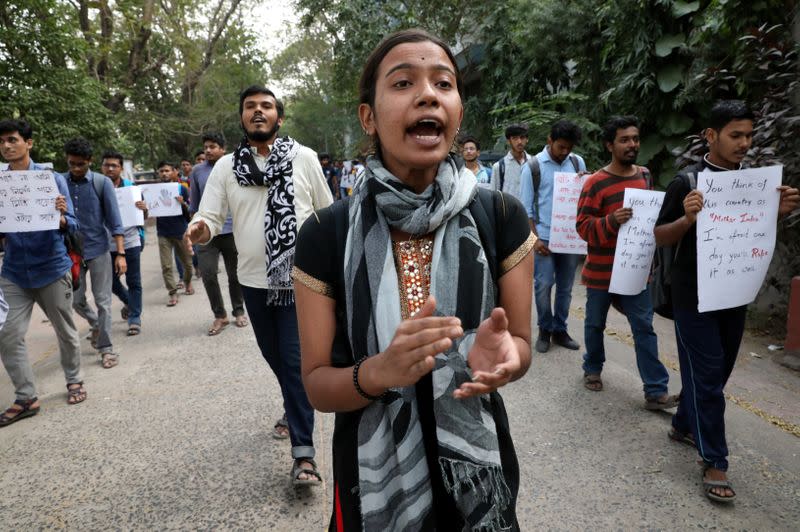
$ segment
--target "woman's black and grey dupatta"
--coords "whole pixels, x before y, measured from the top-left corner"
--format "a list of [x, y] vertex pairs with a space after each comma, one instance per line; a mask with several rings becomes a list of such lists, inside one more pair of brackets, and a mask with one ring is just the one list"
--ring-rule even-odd
[[450, 157], [441, 163], [435, 182], [420, 195], [406, 188], [373, 157], [368, 160], [364, 178], [356, 185], [350, 204], [348, 233], [345, 248], [345, 281], [348, 334], [355, 359], [385, 351], [402, 319], [397, 275], [391, 247], [390, 226], [416, 236], [435, 233], [430, 292], [437, 300], [437, 315], [460, 316], [466, 332], [448, 352], [438, 355], [432, 375], [439, 471], [428, 471], [414, 386], [391, 390], [386, 402], [374, 402], [362, 412], [358, 433], [359, 485], [363, 530], [418, 530], [433, 506], [430, 475], [440, 475], [470, 531], [508, 530], [502, 515], [511, 502], [511, 494], [502, 472], [497, 432], [487, 397], [456, 400], [452, 391], [471, 378], [466, 357], [474, 342], [475, 328], [495, 307], [495, 288], [475, 223], [468, 208], [476, 193], [476, 178]]
[[263, 186], [267, 188], [267, 200], [264, 218], [264, 229], [266, 249], [267, 305], [288, 305], [294, 303], [293, 283], [291, 278], [297, 237], [297, 223], [294, 206], [293, 161], [298, 152], [299, 146], [291, 137], [280, 137], [275, 140], [263, 171], [258, 167], [248, 139], [244, 137], [233, 153], [233, 172], [240, 186]]

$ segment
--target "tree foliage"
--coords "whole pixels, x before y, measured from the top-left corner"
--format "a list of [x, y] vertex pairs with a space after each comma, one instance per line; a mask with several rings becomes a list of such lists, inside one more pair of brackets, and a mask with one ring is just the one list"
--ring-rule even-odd
[[61, 149], [66, 139], [82, 134], [94, 143], [97, 151], [112, 147], [147, 165], [159, 159], [184, 157], [200, 146], [199, 137], [206, 129], [222, 130], [235, 139], [239, 134], [236, 112], [240, 89], [264, 78], [265, 67], [256, 48], [256, 40], [243, 22], [244, 0], [13, 0], [0, 3], [0, 116], [24, 116], [35, 126], [35, 158], [63, 163]]

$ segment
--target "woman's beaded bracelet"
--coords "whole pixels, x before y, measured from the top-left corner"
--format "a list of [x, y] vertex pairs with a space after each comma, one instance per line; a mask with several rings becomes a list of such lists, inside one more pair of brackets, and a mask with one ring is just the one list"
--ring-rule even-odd
[[383, 399], [386, 395], [388, 391], [385, 391], [381, 394], [377, 396], [374, 396], [364, 391], [361, 387], [359, 383], [358, 376], [359, 369], [361, 365], [368, 357], [363, 357], [356, 362], [353, 368], [353, 380], [354, 386], [359, 395], [366, 399], [370, 401], [379, 401]]

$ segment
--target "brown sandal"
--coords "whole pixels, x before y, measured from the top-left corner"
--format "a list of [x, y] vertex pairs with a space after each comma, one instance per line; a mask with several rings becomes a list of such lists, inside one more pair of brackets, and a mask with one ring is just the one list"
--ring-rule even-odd
[[119, 363], [118, 355], [114, 353], [102, 353], [101, 356], [102, 357], [101, 362], [103, 368], [108, 369], [112, 368]]
[[603, 390], [603, 383], [600, 374], [591, 374], [585, 373], [583, 379], [584, 387], [592, 391], [598, 392]]
[[[68, 396], [67, 404], [73, 405], [78, 404], [86, 400], [88, 396], [87, 392], [83, 386], [83, 382], [67, 384]], [[70, 386], [78, 386], [72, 388]]]

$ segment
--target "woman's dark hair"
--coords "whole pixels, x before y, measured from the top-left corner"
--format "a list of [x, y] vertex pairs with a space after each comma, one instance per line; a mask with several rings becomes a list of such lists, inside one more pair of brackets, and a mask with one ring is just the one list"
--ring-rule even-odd
[[22, 119], [8, 119], [0, 121], [0, 134], [17, 133], [26, 141], [32, 138], [33, 129], [28, 122]]
[[738, 100], [718, 100], [712, 106], [708, 123], [708, 127], [712, 128], [719, 131], [732, 121], [737, 120], [755, 120], [754, 114], [744, 101]]
[[463, 97], [463, 81], [454, 55], [446, 43], [439, 38], [421, 29], [414, 28], [397, 32], [388, 36], [382, 40], [369, 56], [366, 62], [359, 81], [359, 103], [374, 106], [378, 68], [385, 56], [395, 47], [402, 44], [413, 43], [430, 42], [442, 48], [453, 66], [456, 76], [456, 83], [459, 94]]
[[243, 110], [244, 100], [248, 97], [257, 94], [264, 94], [272, 96], [275, 100], [276, 104], [276, 109], [278, 114], [278, 118], [284, 118], [284, 108], [283, 104], [275, 95], [271, 90], [261, 85], [251, 85], [245, 89], [240, 93], [239, 114], [241, 117]]
[[64, 147], [64, 151], [66, 155], [71, 155], [81, 157], [88, 159], [92, 157], [93, 151], [91, 144], [84, 138], [78, 137], [67, 141]]
[[633, 127], [639, 128], [639, 123], [638, 118], [632, 115], [625, 116], [614, 116], [602, 127], [602, 142], [613, 144], [618, 130]]
[[580, 127], [576, 124], [567, 120], [560, 120], [551, 126], [550, 139], [554, 141], [562, 139], [572, 144], [577, 144], [581, 141], [582, 135]]

